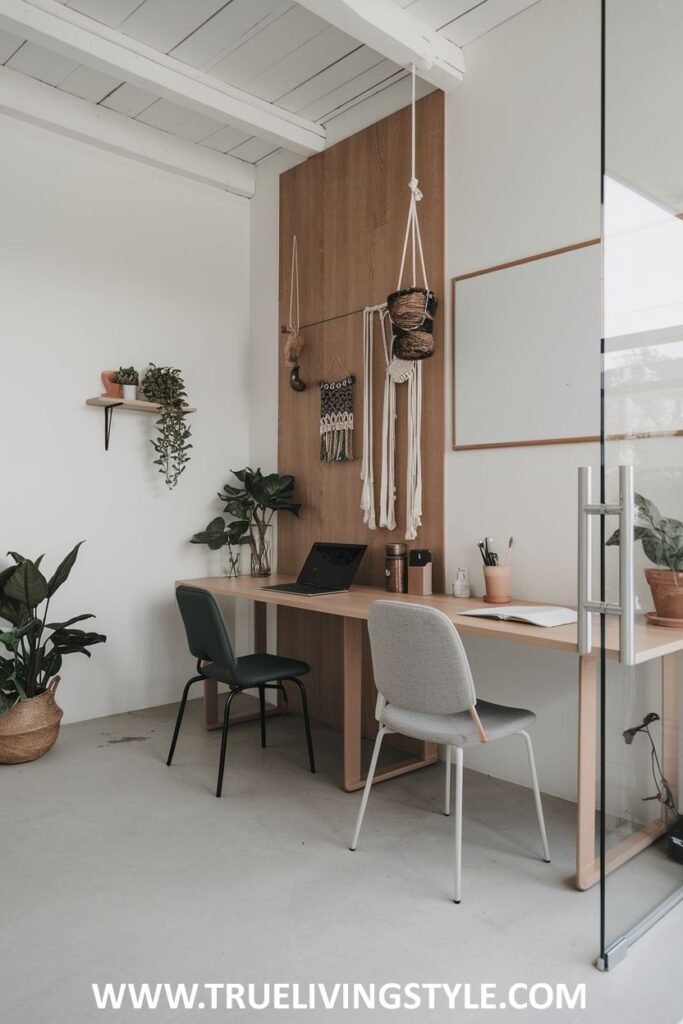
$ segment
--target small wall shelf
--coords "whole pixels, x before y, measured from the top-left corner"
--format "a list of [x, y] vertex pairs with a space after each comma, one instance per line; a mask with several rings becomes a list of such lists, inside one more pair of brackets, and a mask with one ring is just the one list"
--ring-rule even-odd
[[[155, 403], [138, 400], [124, 399], [106, 395], [86, 399], [86, 405], [104, 409], [105, 450], [109, 450], [109, 444], [113, 412], [116, 407], [125, 411], [133, 411], [156, 414], [161, 411], [161, 406]], [[183, 413], [191, 413], [196, 412], [196, 408], [188, 406], [183, 406]]]

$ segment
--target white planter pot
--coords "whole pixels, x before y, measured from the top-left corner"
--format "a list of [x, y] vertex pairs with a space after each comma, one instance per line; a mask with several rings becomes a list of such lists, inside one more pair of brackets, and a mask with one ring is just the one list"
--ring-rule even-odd
[[124, 400], [135, 400], [137, 397], [137, 386], [133, 384], [121, 384], [122, 390], [122, 396]]

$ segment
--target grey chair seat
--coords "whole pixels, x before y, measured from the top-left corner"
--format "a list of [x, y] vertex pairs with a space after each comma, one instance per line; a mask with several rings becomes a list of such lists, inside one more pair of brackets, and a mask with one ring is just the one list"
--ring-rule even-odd
[[[392, 731], [439, 744], [463, 747], [481, 743], [479, 734], [469, 711], [451, 714], [432, 714], [408, 710], [392, 704], [386, 704], [379, 720]], [[494, 740], [523, 730], [535, 720], [536, 715], [528, 710], [504, 706], [478, 699], [476, 709], [489, 740]]]
[[310, 666], [306, 663], [296, 659], [263, 653], [239, 657], [233, 669], [210, 663], [203, 666], [201, 670], [203, 674], [212, 679], [241, 686], [252, 686], [271, 682], [291, 677], [298, 677], [310, 672]]

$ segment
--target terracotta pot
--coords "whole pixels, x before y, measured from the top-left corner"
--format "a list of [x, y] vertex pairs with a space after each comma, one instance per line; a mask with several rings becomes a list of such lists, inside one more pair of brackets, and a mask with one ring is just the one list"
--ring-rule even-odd
[[103, 371], [101, 375], [102, 382], [105, 389], [105, 394], [112, 397], [121, 398], [121, 385], [113, 381], [113, 377], [115, 376], [117, 371], [112, 370], [110, 371]]
[[510, 603], [511, 599], [510, 594], [510, 585], [511, 567], [509, 566], [484, 566], [483, 569], [486, 587], [486, 592], [484, 599], [487, 603], [498, 604], [505, 604]]
[[27, 701], [21, 701], [9, 712], [0, 718], [0, 764], [12, 764], [28, 762], [37, 759], [49, 751], [57, 740], [63, 711], [56, 703], [54, 691], [59, 677], [50, 684], [52, 688]]
[[646, 569], [645, 576], [650, 587], [657, 615], [661, 618], [678, 619], [683, 626], [683, 572], [676, 573], [670, 570]]

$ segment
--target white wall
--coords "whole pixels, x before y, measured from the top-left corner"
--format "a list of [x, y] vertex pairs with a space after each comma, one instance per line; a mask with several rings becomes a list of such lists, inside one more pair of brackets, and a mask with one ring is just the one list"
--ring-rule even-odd
[[[91, 662], [75, 654], [65, 663], [59, 697], [68, 721], [174, 701], [192, 668], [172, 596], [174, 579], [220, 572], [220, 557], [186, 541], [221, 508], [214, 494], [228, 476], [228, 468], [249, 461], [249, 202], [1, 116], [0, 309], [3, 393], [0, 411], [2, 450], [0, 517], [1, 551], [13, 548], [33, 556], [45, 551], [48, 569], [79, 539], [87, 539], [72, 576], [54, 601], [54, 617], [92, 611], [98, 615], [93, 627], [109, 635], [108, 644], [94, 648]], [[123, 364], [144, 365], [149, 361], [181, 367], [193, 406], [193, 457], [174, 492], [169, 492], [151, 464], [153, 415], [115, 412], [110, 451], [104, 453], [102, 411], [84, 407], [85, 398], [100, 393], [99, 371]]]
[[[467, 73], [461, 86], [446, 98], [447, 280], [457, 275], [600, 236], [599, 7], [597, 0], [544, 0], [466, 48]], [[513, 592], [521, 598], [574, 604], [576, 589], [576, 467], [598, 462], [597, 445], [563, 445], [453, 452], [449, 421], [446, 463], [447, 580], [453, 580], [457, 566], [468, 566], [476, 594], [483, 593], [481, 559], [474, 544], [485, 534], [500, 539], [514, 535]], [[481, 697], [533, 708], [540, 718], [533, 733], [544, 790], [574, 799], [576, 782], [577, 660], [571, 656], [469, 638], [466, 642]], [[468, 754], [468, 765], [516, 781], [527, 782], [523, 753], [512, 740]], [[449, 364], [447, 407], [450, 414], [451, 393]], [[599, 380], [595, 380], [596, 405], [599, 399]]]

